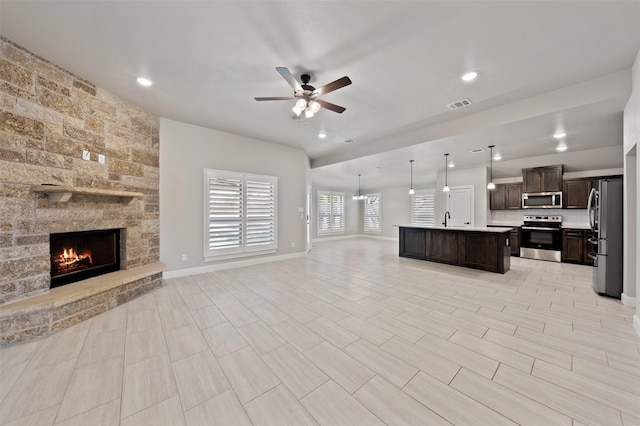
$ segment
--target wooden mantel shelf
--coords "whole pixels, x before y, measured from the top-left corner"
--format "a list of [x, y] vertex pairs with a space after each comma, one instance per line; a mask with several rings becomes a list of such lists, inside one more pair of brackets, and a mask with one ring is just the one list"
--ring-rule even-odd
[[46, 193], [48, 196], [49, 202], [54, 203], [67, 202], [73, 194], [109, 197], [118, 197], [129, 201], [134, 198], [142, 198], [144, 194], [140, 192], [123, 191], [102, 189], [86, 187], [60, 186], [54, 185], [35, 185], [31, 187], [31, 192], [42, 193]]

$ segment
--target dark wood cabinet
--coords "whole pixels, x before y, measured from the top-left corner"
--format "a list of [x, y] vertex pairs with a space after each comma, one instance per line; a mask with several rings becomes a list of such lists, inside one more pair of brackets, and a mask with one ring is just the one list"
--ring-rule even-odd
[[492, 234], [485, 232], [460, 232], [461, 245], [459, 265], [477, 269], [492, 271], [508, 270], [510, 267], [510, 250], [506, 246], [508, 243], [508, 234]]
[[405, 228], [401, 227], [399, 231], [399, 249], [402, 256], [423, 259], [426, 257], [426, 244], [425, 233], [423, 229]]
[[428, 230], [426, 233], [426, 238], [427, 246], [426, 253], [427, 257], [433, 260], [445, 263], [450, 263], [454, 264], [458, 263], [459, 253], [458, 254], [460, 232], [456, 232], [435, 230]]
[[522, 183], [512, 183], [510, 184], [496, 184], [496, 188], [490, 192], [490, 209], [493, 210], [518, 209], [522, 208]]
[[509, 232], [492, 232], [452, 229], [443, 229], [399, 226], [399, 256], [427, 260], [485, 270], [493, 272], [504, 273], [510, 268]]
[[513, 229], [510, 234], [510, 245], [511, 249], [510, 253], [512, 257], [513, 256], [519, 257], [520, 255], [520, 229], [518, 226], [517, 228], [513, 228]]
[[[509, 236], [510, 255], [518, 257], [520, 256], [520, 226], [514, 228], [513, 226]], [[488, 227], [504, 227], [506, 226], [494, 225], [488, 225]]]
[[563, 183], [563, 208], [568, 209], [587, 209], [588, 198], [592, 188], [597, 184], [597, 179], [581, 179], [579, 180], [565, 180]]
[[562, 262], [589, 265], [593, 266], [593, 260], [588, 255], [593, 246], [588, 241], [593, 234], [592, 231], [580, 229], [568, 229], [564, 228], [562, 232], [563, 237]]
[[555, 166], [550, 166], [522, 169], [523, 179], [523, 187], [522, 192], [527, 193], [554, 192], [562, 191], [563, 187], [563, 165], [557, 165]]

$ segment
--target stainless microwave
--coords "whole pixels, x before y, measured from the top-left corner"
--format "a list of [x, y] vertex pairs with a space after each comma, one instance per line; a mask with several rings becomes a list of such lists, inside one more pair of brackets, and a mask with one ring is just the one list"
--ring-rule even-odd
[[533, 208], [562, 208], [562, 192], [546, 192], [542, 193], [523, 193], [522, 198], [522, 209]]

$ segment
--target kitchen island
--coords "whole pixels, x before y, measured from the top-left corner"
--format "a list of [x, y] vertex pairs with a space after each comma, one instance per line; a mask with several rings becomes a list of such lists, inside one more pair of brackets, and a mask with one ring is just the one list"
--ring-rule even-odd
[[397, 225], [399, 229], [399, 256], [432, 261], [500, 273], [504, 273], [510, 269], [510, 234], [512, 228], [504, 227], [480, 227], [470, 228], [435, 226], [405, 225]]

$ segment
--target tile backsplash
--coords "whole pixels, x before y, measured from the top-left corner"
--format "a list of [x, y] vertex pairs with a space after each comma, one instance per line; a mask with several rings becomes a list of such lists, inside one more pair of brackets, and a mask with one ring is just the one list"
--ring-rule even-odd
[[589, 228], [588, 209], [521, 209], [523, 210], [491, 210], [487, 218], [487, 224], [510, 225], [522, 225], [524, 215], [533, 215], [562, 216], [563, 227]]

